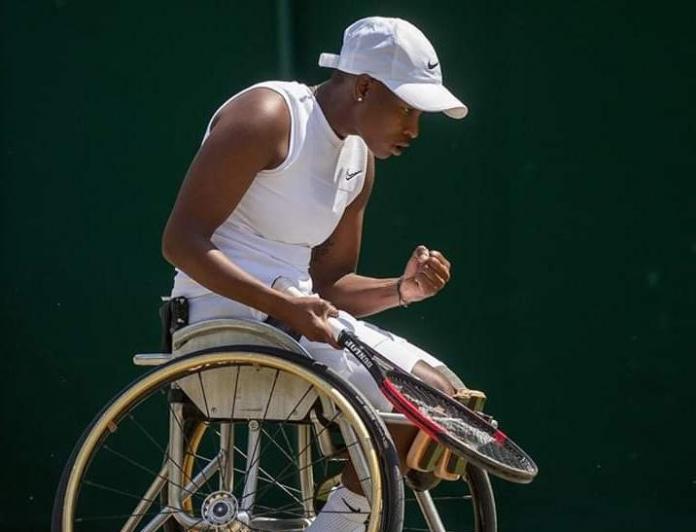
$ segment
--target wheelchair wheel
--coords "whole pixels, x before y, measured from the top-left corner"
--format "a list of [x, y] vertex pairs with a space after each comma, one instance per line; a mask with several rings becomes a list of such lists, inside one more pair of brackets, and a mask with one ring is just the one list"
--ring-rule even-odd
[[233, 346], [200, 351], [174, 360], [147, 373], [120, 393], [97, 415], [78, 442], [64, 470], [55, 501], [52, 522], [52, 531], [153, 531], [157, 530], [300, 531], [308, 527], [319, 510], [315, 489], [340, 473], [349, 457], [371, 506], [368, 512], [349, 515], [371, 532], [397, 532], [403, 528], [403, 488], [395, 448], [382, 421], [360, 395], [325, 366], [298, 354], [274, 348], [254, 346]]

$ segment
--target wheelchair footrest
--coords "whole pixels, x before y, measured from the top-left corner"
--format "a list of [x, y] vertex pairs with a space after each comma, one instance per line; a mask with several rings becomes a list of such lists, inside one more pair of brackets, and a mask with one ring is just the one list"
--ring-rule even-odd
[[[421, 430], [416, 436], [407, 455], [406, 464], [410, 469], [444, 480], [457, 480], [465, 473], [467, 461], [460, 456], [456, 455], [433, 440]], [[481, 415], [486, 399], [485, 392], [460, 387], [452, 397]]]
[[416, 435], [407, 455], [406, 464], [410, 469], [425, 473], [431, 473], [435, 476], [444, 480], [457, 480], [464, 473], [466, 466], [466, 460], [452, 453], [447, 449], [433, 440], [425, 433], [421, 431]]

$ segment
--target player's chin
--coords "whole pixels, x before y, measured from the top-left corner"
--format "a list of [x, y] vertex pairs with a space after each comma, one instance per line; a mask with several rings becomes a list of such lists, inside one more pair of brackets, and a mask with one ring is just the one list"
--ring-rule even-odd
[[399, 146], [392, 144], [387, 144], [380, 146], [380, 150], [373, 150], [375, 158], [383, 160], [395, 156], [401, 155], [403, 148]]

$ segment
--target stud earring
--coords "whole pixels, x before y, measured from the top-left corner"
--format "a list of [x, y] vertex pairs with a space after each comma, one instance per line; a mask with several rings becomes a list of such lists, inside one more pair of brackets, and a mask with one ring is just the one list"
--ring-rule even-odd
[[363, 97], [358, 97], [357, 100], [358, 102], [362, 102], [363, 101]]

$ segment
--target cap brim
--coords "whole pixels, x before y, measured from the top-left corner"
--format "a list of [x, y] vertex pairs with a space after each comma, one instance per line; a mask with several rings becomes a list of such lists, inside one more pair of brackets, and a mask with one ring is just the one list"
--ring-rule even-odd
[[432, 83], [423, 83], [393, 84], [385, 83], [397, 96], [416, 109], [428, 112], [442, 112], [448, 116], [455, 119], [463, 119], [468, 113], [468, 108], [447, 89], [443, 85]]

